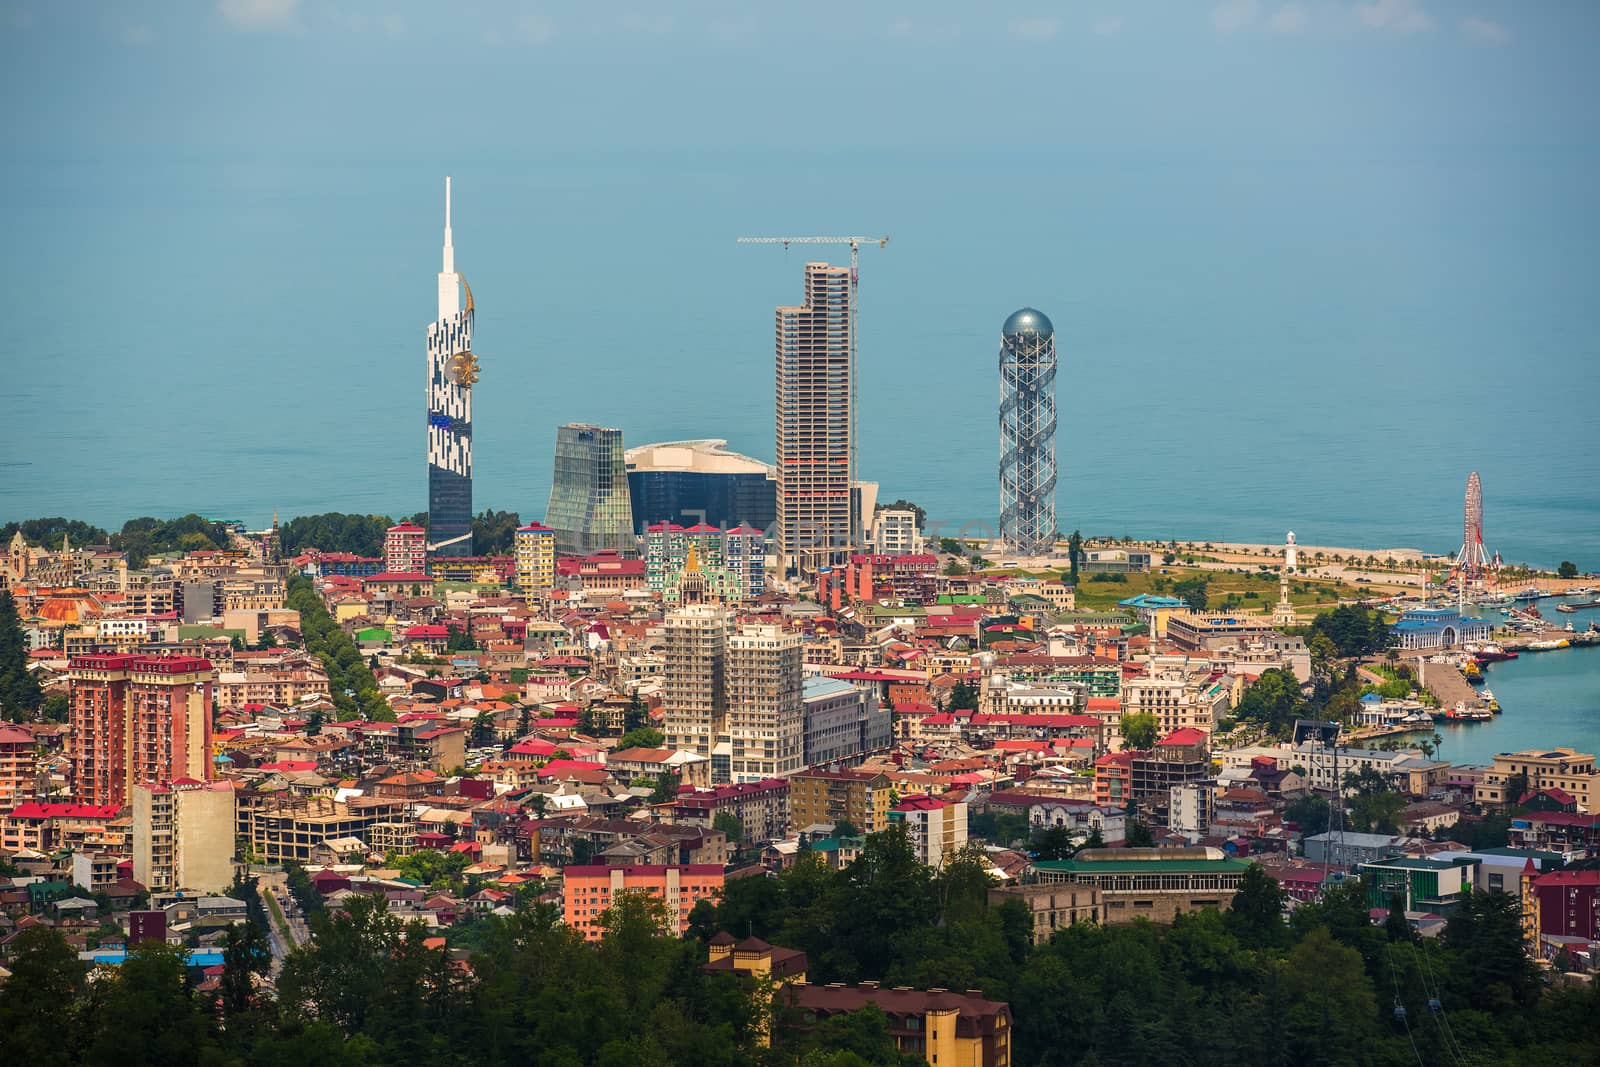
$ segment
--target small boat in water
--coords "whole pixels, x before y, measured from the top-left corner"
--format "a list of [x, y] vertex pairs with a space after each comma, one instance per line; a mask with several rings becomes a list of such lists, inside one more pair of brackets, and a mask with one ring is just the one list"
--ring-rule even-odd
[[1489, 711], [1493, 713], [1500, 713], [1501, 707], [1492, 690], [1488, 688], [1484, 688], [1479, 694], [1480, 698], [1485, 704]]
[[1556, 611], [1569, 614], [1575, 613], [1578, 609], [1574, 606], [1568, 603], [1562, 603], [1557, 605], [1556, 606]]

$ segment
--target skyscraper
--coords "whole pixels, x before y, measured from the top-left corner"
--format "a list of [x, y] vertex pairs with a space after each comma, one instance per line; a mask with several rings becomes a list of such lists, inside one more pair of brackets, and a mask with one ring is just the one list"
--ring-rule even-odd
[[1000, 507], [999, 538], [1011, 555], [1042, 555], [1052, 552], [1057, 532], [1055, 493], [1057, 474], [1055, 450], [1056, 404], [1055, 394], [1056, 350], [1051, 322], [1044, 314], [1028, 307], [1015, 312], [1003, 323], [999, 361], [1001, 384], [999, 417], [1000, 439]]
[[804, 301], [800, 306], [776, 308], [776, 447], [778, 552], [781, 571], [810, 573], [819, 567], [845, 563], [849, 555], [853, 526], [852, 505], [851, 385], [854, 371], [851, 361], [850, 275], [848, 268], [808, 262], [805, 267]]
[[[478, 379], [478, 363], [470, 348], [474, 315], [473, 296], [464, 276], [455, 271], [451, 219], [450, 180], [447, 176], [442, 270], [438, 276], [438, 317], [427, 330], [428, 386], [427, 458], [429, 481], [429, 554], [443, 556], [472, 556], [472, 521], [471, 387]], [[459, 304], [464, 290], [465, 308]]]
[[637, 554], [621, 430], [578, 423], [558, 427], [551, 492], [545, 521], [556, 533], [556, 551], [566, 555], [586, 555], [609, 549], [632, 557]]

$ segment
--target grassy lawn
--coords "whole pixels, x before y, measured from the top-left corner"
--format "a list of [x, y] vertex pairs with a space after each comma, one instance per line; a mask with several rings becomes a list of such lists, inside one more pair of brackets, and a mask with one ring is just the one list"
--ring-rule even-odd
[[[1278, 576], [1276, 572], [1251, 571], [1244, 574], [1203, 570], [1173, 566], [1165, 568], [1169, 573], [1127, 574], [1123, 582], [1095, 581], [1083, 575], [1077, 588], [1077, 608], [1082, 611], [1113, 610], [1118, 601], [1144, 593], [1171, 595], [1174, 582], [1197, 577], [1207, 581], [1208, 608], [1222, 608], [1231, 593], [1236, 608], [1270, 611], [1278, 599]], [[1290, 601], [1302, 611], [1336, 605], [1341, 597], [1350, 598], [1361, 595], [1361, 586], [1295, 577], [1290, 584]]]

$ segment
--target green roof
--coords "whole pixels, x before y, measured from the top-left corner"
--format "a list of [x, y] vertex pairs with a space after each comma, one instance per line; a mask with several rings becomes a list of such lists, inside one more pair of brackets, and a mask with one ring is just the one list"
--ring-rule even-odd
[[373, 641], [378, 640], [387, 641], [391, 639], [391, 632], [387, 629], [379, 627], [371, 627], [356, 632], [355, 637], [356, 641]]
[[1087, 874], [1102, 873], [1190, 873], [1236, 871], [1243, 872], [1249, 868], [1250, 862], [1232, 858], [1209, 860], [1190, 859], [1176, 860], [1154, 858], [1145, 859], [1102, 861], [1056, 860], [1035, 861], [1032, 866], [1037, 870]]
[[1460, 865], [1453, 862], [1423, 858], [1396, 857], [1362, 864], [1363, 868], [1401, 869], [1408, 870], [1450, 870]]

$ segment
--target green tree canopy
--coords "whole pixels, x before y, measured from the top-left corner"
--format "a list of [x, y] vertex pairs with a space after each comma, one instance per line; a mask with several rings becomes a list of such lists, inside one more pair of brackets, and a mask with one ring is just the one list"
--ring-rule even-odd
[[1120, 716], [1119, 729], [1126, 749], [1147, 750], [1153, 747], [1158, 739], [1159, 729], [1159, 719], [1152, 713], [1131, 713]]

